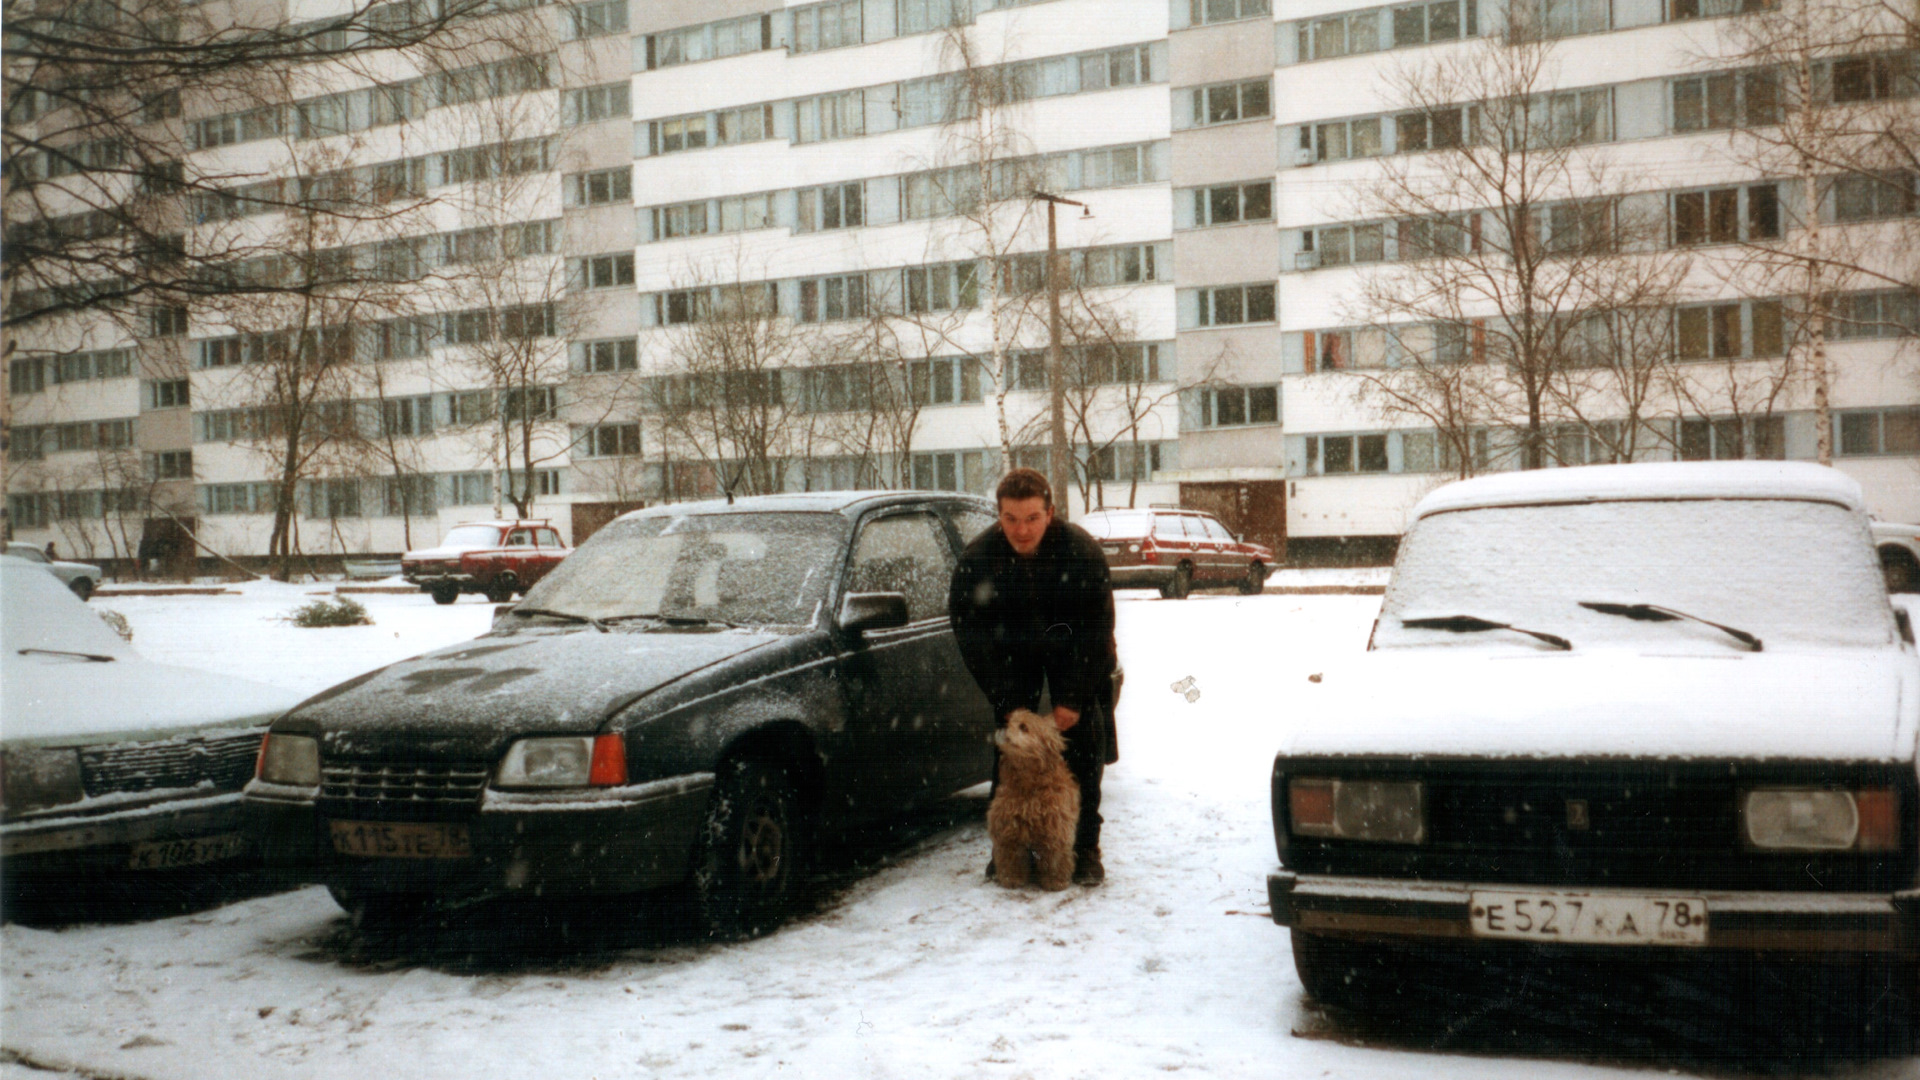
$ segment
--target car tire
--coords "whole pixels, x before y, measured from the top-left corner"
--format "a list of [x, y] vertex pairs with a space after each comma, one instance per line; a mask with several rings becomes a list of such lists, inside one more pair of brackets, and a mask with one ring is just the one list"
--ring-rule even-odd
[[1161, 589], [1162, 597], [1168, 599], [1185, 599], [1190, 593], [1192, 588], [1193, 568], [1190, 563], [1182, 562], [1175, 569], [1173, 576]]
[[460, 594], [459, 587], [451, 585], [438, 585], [432, 587], [429, 592], [434, 602], [440, 605], [448, 605], [454, 603]]
[[1246, 578], [1240, 586], [1241, 595], [1258, 595], [1263, 591], [1267, 573], [1265, 566], [1257, 561], [1249, 564]]
[[1410, 1003], [1400, 1001], [1404, 994], [1415, 987], [1408, 969], [1416, 966], [1397, 950], [1361, 940], [1329, 936], [1293, 929], [1291, 937], [1295, 969], [1309, 997], [1323, 1005], [1358, 1013], [1386, 1013]]
[[69, 584], [70, 590], [83, 602], [88, 601], [95, 588], [94, 581], [84, 576], [73, 579]]
[[488, 586], [485, 594], [488, 600], [493, 603], [503, 603], [512, 600], [517, 587], [517, 578], [511, 574], [504, 574]]
[[798, 799], [793, 781], [786, 766], [772, 762], [736, 759], [723, 763], [711, 795], [694, 862], [694, 885], [700, 922], [709, 935], [733, 941], [766, 933], [793, 910], [801, 885]]
[[432, 897], [407, 893], [360, 893], [330, 884], [328, 890], [334, 901], [348, 913], [354, 931], [361, 934], [383, 935], [395, 933], [419, 926], [429, 918], [433, 910]]

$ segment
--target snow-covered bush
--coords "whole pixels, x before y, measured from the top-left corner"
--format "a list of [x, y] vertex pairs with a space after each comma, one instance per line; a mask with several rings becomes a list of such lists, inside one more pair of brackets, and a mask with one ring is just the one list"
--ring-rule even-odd
[[363, 605], [350, 597], [337, 597], [331, 600], [323, 598], [312, 601], [296, 609], [287, 616], [287, 620], [300, 627], [311, 628], [371, 625], [372, 621]]

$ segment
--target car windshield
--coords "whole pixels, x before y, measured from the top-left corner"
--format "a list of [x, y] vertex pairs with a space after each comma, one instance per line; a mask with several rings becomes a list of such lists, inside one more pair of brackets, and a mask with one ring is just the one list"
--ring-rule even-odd
[[1149, 511], [1134, 512], [1114, 512], [1089, 514], [1079, 522], [1091, 536], [1102, 539], [1146, 536], [1152, 519]]
[[441, 546], [454, 547], [489, 547], [498, 546], [500, 542], [500, 531], [497, 527], [481, 525], [458, 526], [449, 531], [443, 541]]
[[1795, 500], [1610, 501], [1570, 505], [1498, 507], [1440, 513], [1421, 519], [1405, 537], [1383, 604], [1376, 646], [1530, 647], [1526, 639], [1408, 627], [1404, 621], [1469, 615], [1564, 636], [1582, 647], [1605, 644], [1706, 651], [1744, 648], [1722, 631], [1690, 620], [1645, 621], [1607, 613], [1608, 605], [1654, 605], [1749, 632], [1767, 643], [1878, 645], [1891, 641], [1894, 630], [1881, 574], [1861, 519], [1837, 505]]
[[849, 524], [837, 514], [782, 512], [646, 517], [617, 521], [597, 533], [529, 591], [519, 608], [584, 619], [605, 620], [647, 617], [706, 620], [737, 625], [812, 625], [842, 560]]

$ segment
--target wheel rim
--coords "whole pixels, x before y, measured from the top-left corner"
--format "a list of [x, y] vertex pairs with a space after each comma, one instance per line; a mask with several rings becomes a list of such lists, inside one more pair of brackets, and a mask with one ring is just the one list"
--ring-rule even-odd
[[749, 881], [763, 885], [776, 881], [781, 875], [783, 864], [784, 830], [781, 822], [764, 807], [757, 807], [743, 829], [738, 853], [740, 869]]

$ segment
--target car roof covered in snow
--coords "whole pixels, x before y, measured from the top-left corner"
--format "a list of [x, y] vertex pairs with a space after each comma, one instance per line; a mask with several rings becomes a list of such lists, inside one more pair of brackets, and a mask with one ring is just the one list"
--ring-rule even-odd
[[1785, 499], [1831, 503], [1864, 514], [1864, 497], [1857, 481], [1834, 469], [1805, 462], [1731, 461], [1715, 462], [1645, 463], [1546, 469], [1483, 476], [1446, 485], [1425, 496], [1415, 508], [1416, 519], [1445, 512], [1488, 507], [1655, 500], [1738, 499]]
[[738, 497], [730, 503], [723, 499], [666, 504], [622, 514], [622, 519], [636, 519], [649, 517], [768, 512], [854, 513], [871, 506], [895, 502], [956, 499], [986, 502], [979, 497], [957, 492], [904, 490], [863, 490], [847, 491], [791, 493]]

